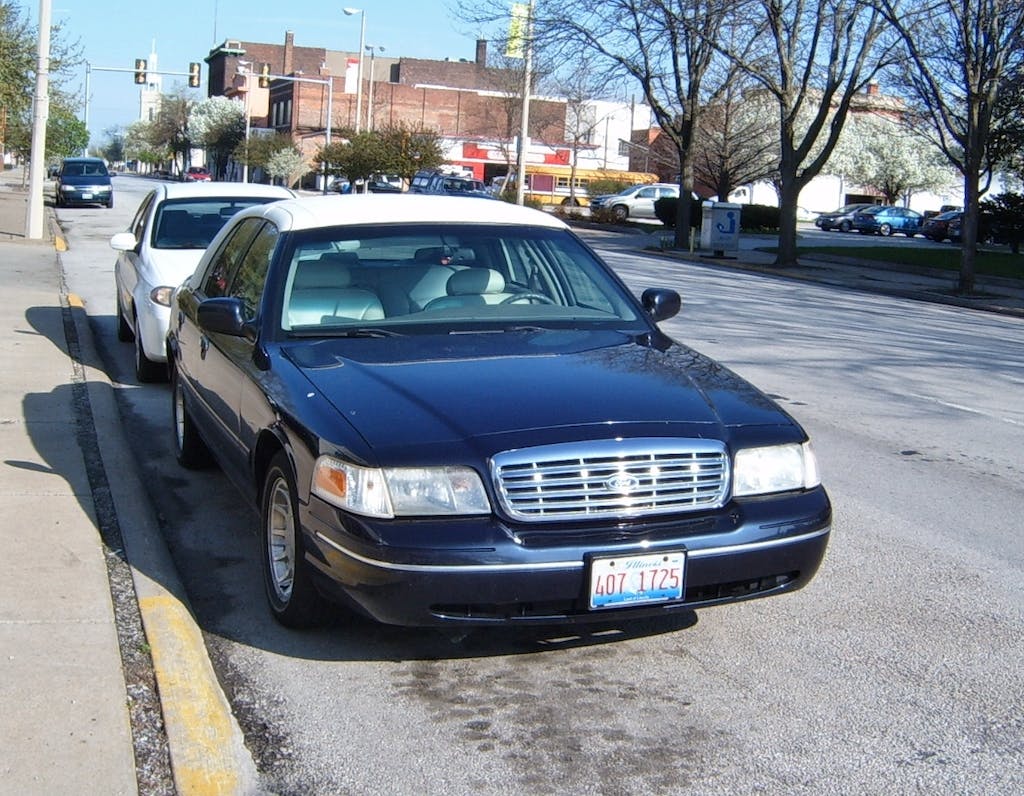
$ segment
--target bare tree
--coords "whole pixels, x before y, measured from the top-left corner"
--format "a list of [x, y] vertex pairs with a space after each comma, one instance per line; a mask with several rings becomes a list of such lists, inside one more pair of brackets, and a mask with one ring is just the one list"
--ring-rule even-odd
[[715, 191], [720, 201], [727, 201], [730, 194], [739, 186], [773, 178], [778, 173], [779, 159], [778, 135], [771, 125], [765, 125], [765, 118], [771, 118], [771, 100], [762, 92], [751, 91], [749, 80], [736, 70], [723, 83], [724, 89], [717, 98], [703, 109], [695, 143], [694, 171], [696, 180]]
[[760, 46], [742, 53], [720, 45], [720, 49], [774, 100], [779, 151], [780, 232], [777, 265], [789, 266], [797, 265], [796, 212], [800, 191], [822, 171], [837, 142], [854, 97], [866, 87], [880, 69], [890, 64], [896, 47], [885, 37], [889, 27], [872, 0], [752, 0], [733, 4], [733, 12], [748, 25], [750, 39], [758, 42]]
[[[536, 26], [538, 38], [559, 43], [565, 52], [591, 52], [615, 73], [625, 73], [639, 83], [658, 125], [675, 146], [680, 164], [679, 179], [681, 196], [689, 196], [694, 187], [694, 143], [702, 108], [715, 93], [705, 83], [716, 56], [719, 36], [734, 3], [729, 0], [607, 0], [597, 3], [586, 0], [543, 0], [538, 7]], [[687, 246], [691, 220], [691, 201], [679, 201], [674, 243], [678, 249]]]
[[566, 101], [565, 138], [570, 150], [570, 176], [568, 205], [577, 205], [576, 188], [576, 176], [578, 153], [592, 143], [597, 127], [605, 118], [599, 118], [594, 99], [599, 96], [606, 83], [605, 79], [595, 70], [592, 56], [588, 53], [583, 53], [563, 79], [557, 80], [555, 89]]
[[994, 164], [1000, 154], [993, 131], [999, 120], [997, 113], [1001, 93], [1008, 91], [1024, 65], [1024, 5], [1018, 0], [933, 0], [925, 5], [894, 0], [878, 0], [889, 22], [900, 35], [910, 59], [901, 75], [911, 102], [915, 104], [945, 156], [964, 176], [964, 211], [959, 291], [970, 292], [974, 289], [979, 200], [988, 186]]

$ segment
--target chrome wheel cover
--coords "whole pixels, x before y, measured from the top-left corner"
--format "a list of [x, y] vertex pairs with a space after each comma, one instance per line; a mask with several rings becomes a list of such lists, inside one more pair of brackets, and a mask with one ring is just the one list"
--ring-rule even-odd
[[291, 597], [295, 570], [295, 533], [294, 516], [289, 488], [285, 479], [278, 476], [271, 487], [267, 503], [266, 532], [266, 553], [268, 559], [270, 579], [277, 599], [283, 604], [287, 604]]

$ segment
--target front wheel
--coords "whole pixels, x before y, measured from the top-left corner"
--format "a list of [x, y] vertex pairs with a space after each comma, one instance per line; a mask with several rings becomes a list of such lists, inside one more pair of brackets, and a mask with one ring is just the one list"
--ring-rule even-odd
[[311, 581], [306, 561], [298, 512], [298, 499], [294, 476], [287, 456], [282, 450], [273, 457], [265, 477], [261, 499], [261, 551], [266, 596], [273, 615], [280, 624], [292, 628], [309, 628], [323, 623], [327, 615], [327, 606]]
[[882, 223], [879, 228], [879, 233], [883, 236], [887, 237], [892, 235], [892, 229], [891, 225], [887, 223]]
[[846, 233], [851, 231], [852, 227], [852, 222], [848, 220], [843, 220], [839, 226], [839, 231]]
[[185, 404], [183, 388], [180, 376], [172, 366], [170, 376], [171, 384], [172, 416], [175, 456], [180, 465], [188, 469], [201, 469], [210, 465], [213, 459], [208, 448], [202, 439]]
[[613, 208], [613, 214], [615, 218], [620, 221], [625, 221], [627, 218], [628, 220], [629, 212], [628, 208], [622, 205], [618, 205]]
[[131, 342], [134, 338], [134, 332], [125, 317], [125, 313], [120, 296], [120, 290], [116, 290], [117, 339], [121, 342]]

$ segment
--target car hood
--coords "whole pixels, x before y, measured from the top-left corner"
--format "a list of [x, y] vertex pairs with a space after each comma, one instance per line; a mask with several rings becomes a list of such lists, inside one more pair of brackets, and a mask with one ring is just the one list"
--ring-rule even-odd
[[323, 397], [354, 427], [372, 451], [391, 460], [444, 443], [468, 444], [484, 457], [494, 450], [530, 445], [619, 436], [687, 436], [728, 440], [731, 429], [741, 425], [798, 427], [771, 399], [715, 361], [666, 339], [663, 351], [618, 332], [566, 330], [464, 335], [407, 336], [398, 338], [329, 340], [283, 346], [285, 359], [303, 373], [308, 386], [299, 400], [307, 401]]
[[140, 271], [144, 271], [145, 280], [152, 286], [164, 285], [173, 287], [179, 285], [194, 272], [203, 254], [206, 249], [157, 249], [149, 248], [146, 252], [143, 263], [140, 267]]

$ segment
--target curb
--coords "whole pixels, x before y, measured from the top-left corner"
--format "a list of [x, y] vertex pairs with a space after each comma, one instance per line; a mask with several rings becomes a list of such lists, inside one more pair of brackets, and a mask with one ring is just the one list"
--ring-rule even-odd
[[[185, 591], [134, 466], [134, 455], [125, 438], [112, 384], [102, 367], [81, 301], [68, 291], [61, 277], [61, 299], [71, 310], [99, 448], [99, 457], [108, 480], [114, 510], [122, 530], [125, 556], [129, 564], [142, 622], [150, 650], [170, 756], [171, 769], [177, 793], [189, 796], [245, 796], [259, 792], [257, 768], [211, 664], [201, 631], [189, 607]], [[60, 255], [63, 234], [54, 234], [59, 271], [64, 273]], [[59, 230], [59, 224], [48, 207], [51, 228]]]

